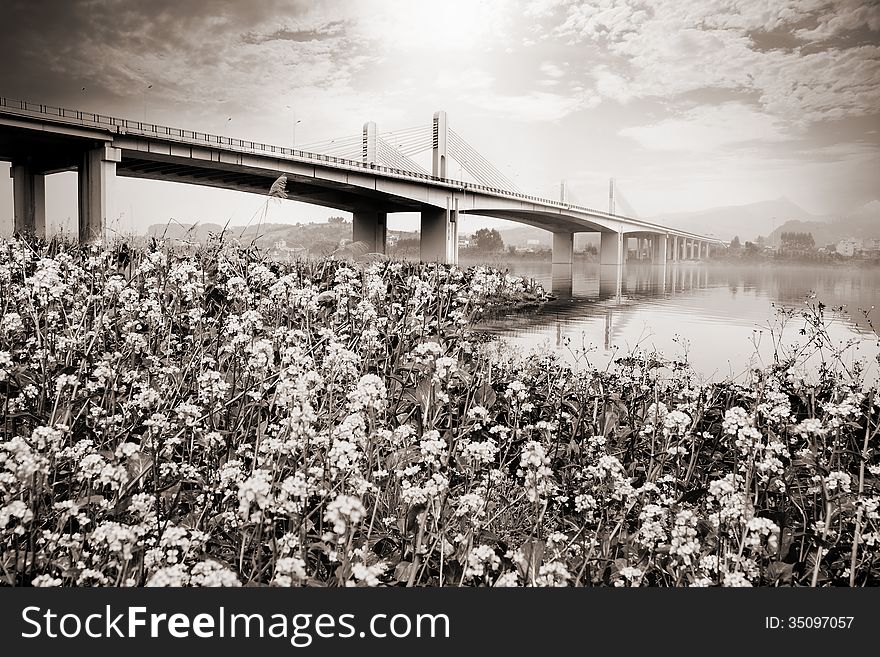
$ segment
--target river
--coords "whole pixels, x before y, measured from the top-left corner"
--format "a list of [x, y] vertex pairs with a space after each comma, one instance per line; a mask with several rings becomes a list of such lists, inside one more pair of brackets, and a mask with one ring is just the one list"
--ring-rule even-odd
[[[655, 350], [668, 357], [687, 358], [702, 380], [740, 379], [749, 368], [772, 362], [776, 345], [804, 344], [806, 337], [799, 332], [806, 324], [800, 313], [819, 302], [825, 304], [824, 314], [828, 337], [835, 346], [855, 343], [844, 351], [842, 366], [849, 370], [855, 361], [865, 362], [868, 383], [878, 382], [878, 337], [860, 309], [868, 310], [876, 303], [879, 308], [868, 316], [880, 332], [880, 268], [782, 265], [761, 262], [736, 265], [708, 262], [669, 263], [665, 266], [629, 262], [622, 268], [575, 261], [570, 288], [563, 279], [555, 282], [551, 263], [513, 259], [490, 264], [508, 269], [514, 274], [535, 279], [558, 297], [539, 310], [504, 314], [481, 323], [480, 330], [495, 334], [522, 350], [552, 348], [574, 362], [587, 360], [600, 366], [635, 349]], [[827, 349], [807, 359], [807, 371], [814, 370], [820, 359], [830, 353]], [[783, 309], [794, 310], [796, 315], [783, 322]], [[463, 257], [462, 266], [481, 264]]]

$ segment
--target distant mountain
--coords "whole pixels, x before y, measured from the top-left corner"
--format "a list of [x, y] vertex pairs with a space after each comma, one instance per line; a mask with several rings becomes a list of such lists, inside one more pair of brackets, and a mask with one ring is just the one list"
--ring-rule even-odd
[[725, 206], [692, 212], [667, 214], [650, 218], [648, 220], [680, 229], [717, 237], [727, 241], [738, 235], [742, 241], [753, 240], [760, 235], [766, 235], [785, 222], [790, 220], [797, 221], [822, 222], [829, 219], [811, 214], [787, 198], [781, 197], [770, 201], [764, 201], [738, 206]]
[[537, 240], [541, 246], [549, 248], [552, 242], [552, 233], [544, 230], [528, 226], [518, 226], [518, 227], [499, 229], [501, 235], [504, 242], [505, 246], [518, 246], [523, 247], [528, 245], [530, 241]]
[[847, 238], [864, 239], [880, 239], [880, 201], [874, 200], [845, 216], [831, 221], [789, 221], [783, 224], [769, 234], [768, 239], [769, 244], [779, 244], [781, 232], [807, 232], [812, 234], [817, 247], [828, 245]]
[[[223, 231], [225, 239], [238, 240], [245, 245], [254, 242], [260, 248], [270, 248], [283, 241], [286, 247], [294, 250], [319, 248], [320, 251], [329, 251], [339, 244], [341, 240], [352, 240], [352, 225], [350, 221], [342, 221], [340, 217], [338, 221], [318, 223], [294, 224], [268, 224], [244, 226], [234, 225], [224, 226], [212, 223], [194, 224], [184, 224], [173, 222], [151, 225], [147, 231], [147, 235], [159, 238], [205, 244], [212, 236], [219, 236]], [[414, 235], [401, 231], [387, 231], [403, 239]]]

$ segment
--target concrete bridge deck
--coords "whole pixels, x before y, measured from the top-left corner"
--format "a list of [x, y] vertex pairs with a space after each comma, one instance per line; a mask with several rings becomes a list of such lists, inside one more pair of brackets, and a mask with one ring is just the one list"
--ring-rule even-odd
[[[507, 219], [553, 232], [553, 263], [563, 265], [572, 263], [573, 235], [579, 232], [600, 232], [602, 264], [620, 264], [625, 258], [628, 240], [635, 238], [639, 256], [657, 262], [706, 257], [711, 246], [724, 244], [718, 239], [565, 202], [448, 178], [445, 174], [445, 139], [435, 139], [434, 175], [384, 166], [372, 161], [361, 161], [79, 111], [0, 98], [0, 159], [11, 161], [14, 186], [14, 223], [16, 232], [45, 234], [45, 175], [74, 170], [79, 173], [79, 238], [85, 241], [103, 240], [105, 222], [115, 217], [113, 188], [116, 176], [172, 181], [264, 194], [281, 174], [287, 176], [287, 198], [353, 213], [353, 239], [366, 241], [374, 251], [384, 252], [387, 214], [395, 212], [420, 212], [422, 259], [456, 263], [458, 216], [468, 214]], [[445, 129], [445, 113], [436, 113], [434, 130]], [[364, 154], [371, 150], [364, 127]]]

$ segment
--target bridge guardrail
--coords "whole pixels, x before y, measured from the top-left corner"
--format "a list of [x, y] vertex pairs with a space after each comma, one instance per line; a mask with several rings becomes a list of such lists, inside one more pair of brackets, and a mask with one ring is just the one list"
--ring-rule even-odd
[[[0, 109], [6, 108], [90, 127], [105, 127], [119, 134], [135, 133], [139, 132], [150, 137], [174, 137], [194, 145], [217, 145], [255, 154], [271, 154], [313, 161], [340, 164], [358, 170], [366, 170], [439, 183], [456, 187], [524, 200], [569, 210], [575, 210], [614, 220], [629, 221], [662, 231], [669, 231], [668, 227], [587, 207], [488, 186], [445, 178], [328, 155], [246, 140], [241, 140], [205, 132], [191, 131], [155, 124], [113, 117], [106, 115], [0, 97]], [[703, 240], [707, 237], [675, 229], [678, 234]]]

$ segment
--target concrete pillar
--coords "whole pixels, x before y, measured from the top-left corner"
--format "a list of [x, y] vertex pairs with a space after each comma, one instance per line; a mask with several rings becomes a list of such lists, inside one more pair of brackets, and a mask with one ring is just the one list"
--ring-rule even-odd
[[607, 265], [618, 265], [623, 263], [625, 253], [624, 250], [625, 239], [622, 233], [608, 233], [602, 232], [600, 238], [600, 264]]
[[364, 163], [368, 165], [377, 163], [377, 130], [376, 123], [371, 121], [364, 124], [363, 128], [362, 151], [362, 158]]
[[554, 232], [552, 243], [552, 264], [572, 264], [573, 260], [573, 248], [574, 234], [570, 232]]
[[672, 241], [672, 260], [676, 263], [679, 259], [680, 254], [679, 247], [679, 239], [677, 235], [674, 235]]
[[665, 265], [667, 260], [667, 235], [654, 235], [654, 247], [653, 251], [654, 255], [654, 264]]
[[572, 293], [573, 269], [574, 234], [569, 232], [553, 232], [552, 247], [551, 281], [553, 293], [562, 298], [570, 298]]
[[386, 253], [387, 216], [386, 212], [365, 211], [353, 212], [353, 222], [352, 239], [356, 242], [361, 241], [366, 242], [369, 246], [370, 252], [377, 253]]
[[447, 208], [425, 207], [421, 212], [420, 259], [425, 262], [439, 262], [447, 264], [458, 264], [458, 198], [452, 199], [447, 198]]
[[103, 241], [105, 228], [107, 220], [115, 218], [113, 203], [116, 172], [116, 163], [122, 159], [120, 149], [104, 146], [84, 153], [79, 170], [79, 240], [85, 243]]
[[447, 117], [446, 112], [441, 110], [434, 113], [433, 118], [432, 165], [432, 175], [441, 178], [446, 178], [447, 160]]
[[41, 238], [46, 237], [45, 196], [45, 176], [34, 172], [33, 168], [28, 164], [13, 164], [10, 170], [10, 176], [13, 180], [13, 193], [14, 233], [19, 234], [34, 235]]

